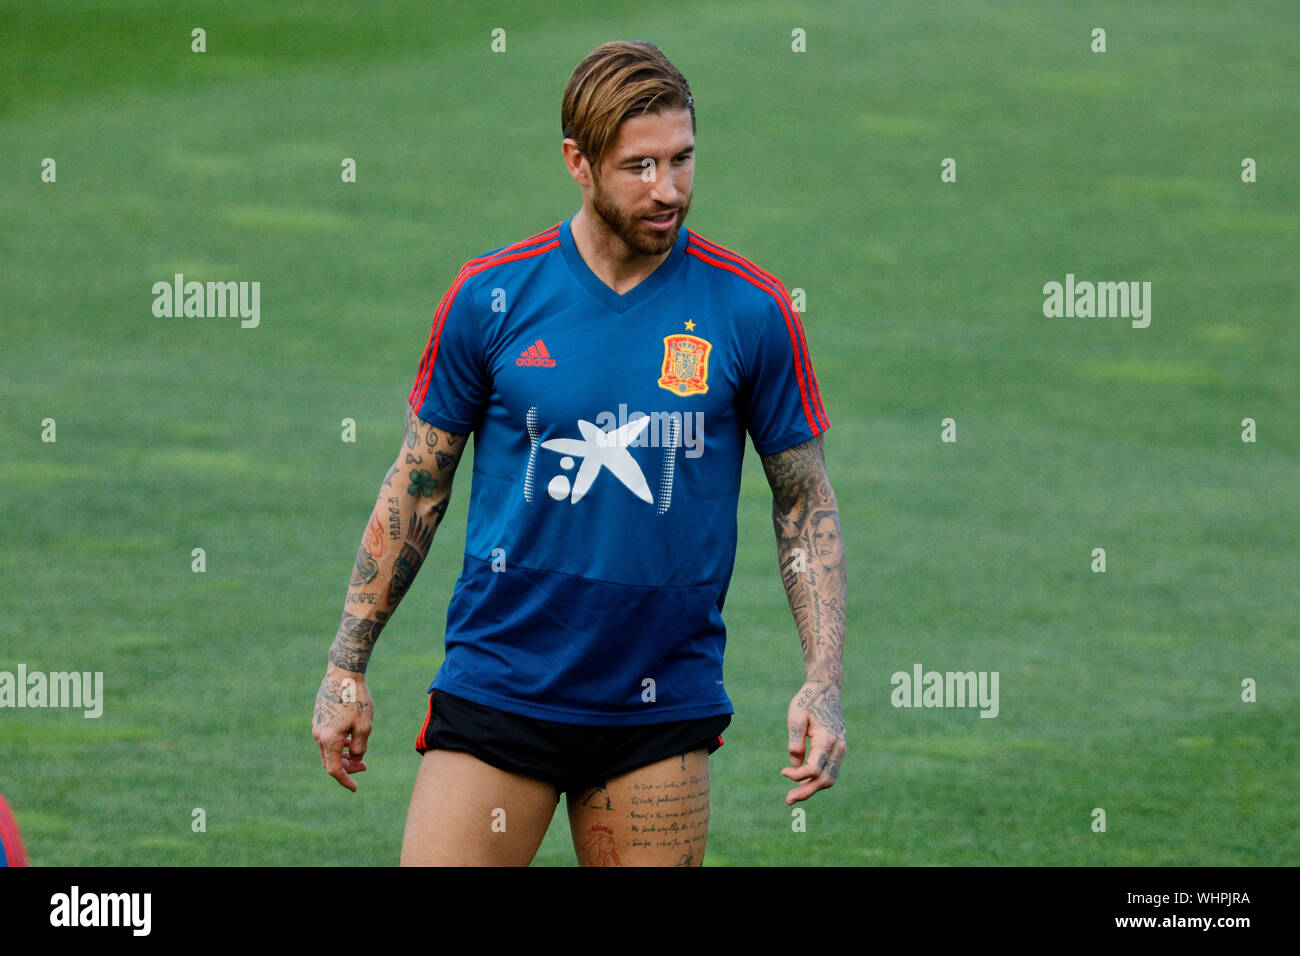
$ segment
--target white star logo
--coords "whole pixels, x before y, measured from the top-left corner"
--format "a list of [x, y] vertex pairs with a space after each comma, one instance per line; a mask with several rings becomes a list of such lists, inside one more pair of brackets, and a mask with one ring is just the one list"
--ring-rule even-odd
[[572, 504], [583, 498], [591, 487], [602, 468], [606, 468], [626, 487], [644, 502], [653, 503], [653, 499], [644, 475], [627, 448], [652, 421], [647, 415], [628, 422], [615, 431], [605, 432], [589, 421], [577, 420], [582, 439], [557, 438], [542, 442], [540, 447], [565, 455], [560, 467], [569, 471], [574, 465], [573, 457], [581, 459], [582, 463], [570, 487], [569, 479], [563, 475], [554, 476], [548, 485], [548, 494], [557, 501], [567, 496]]

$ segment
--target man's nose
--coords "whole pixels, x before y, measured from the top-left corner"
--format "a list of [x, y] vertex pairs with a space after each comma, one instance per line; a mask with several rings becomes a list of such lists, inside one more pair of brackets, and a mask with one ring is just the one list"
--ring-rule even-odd
[[650, 193], [651, 198], [667, 206], [677, 206], [680, 194], [673, 182], [671, 171], [666, 172], [660, 167], [656, 167], [655, 174]]

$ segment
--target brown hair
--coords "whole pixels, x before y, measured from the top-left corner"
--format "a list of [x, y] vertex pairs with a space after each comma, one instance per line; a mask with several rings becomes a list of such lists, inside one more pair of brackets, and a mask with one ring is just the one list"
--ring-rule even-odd
[[687, 81], [656, 45], [648, 42], [610, 42], [597, 47], [580, 62], [570, 77], [563, 94], [561, 116], [563, 137], [573, 139], [594, 170], [598, 170], [605, 153], [615, 141], [619, 124], [631, 116], [685, 108], [690, 110], [693, 133], [695, 129], [694, 101]]

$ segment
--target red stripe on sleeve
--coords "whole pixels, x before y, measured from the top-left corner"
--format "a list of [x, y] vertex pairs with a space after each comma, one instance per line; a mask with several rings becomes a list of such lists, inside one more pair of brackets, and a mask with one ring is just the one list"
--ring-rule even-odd
[[705, 254], [699, 248], [688, 244], [686, 252], [713, 266], [727, 270], [743, 278], [755, 286], [769, 293], [776, 299], [785, 320], [792, 347], [794, 365], [801, 401], [807, 422], [813, 435], [821, 434], [825, 428], [814, 413], [810, 403], [810, 395], [805, 379], [803, 366], [800, 355], [799, 341], [792, 322], [792, 312], [788, 310], [781, 297], [775, 294], [770, 286], [744, 270], [728, 263]]
[[464, 266], [436, 309], [429, 340], [417, 371], [417, 375], [407, 401], [417, 411], [423, 400], [423, 391], [420, 391], [420, 403], [414, 402], [422, 381], [430, 371], [434, 349], [436, 332], [442, 315], [450, 304], [450, 297], [454, 298], [453, 291], [467, 269], [494, 261], [511, 252], [538, 242], [544, 242], [557, 238], [560, 222], [536, 235], [507, 246], [494, 253], [469, 260]]
[[522, 248], [531, 244], [540, 243], [557, 237], [560, 223], [557, 224], [538, 234], [502, 248], [495, 253], [469, 260], [466, 264], [468, 266], [477, 265]]
[[813, 403], [823, 425], [828, 428], [829, 424], [820, 395], [819, 386], [812, 366], [810, 354], [806, 341], [803, 324], [783, 284], [778, 283], [779, 290], [784, 301], [794, 319], [795, 326], [803, 351], [804, 360], [806, 367], [808, 380], [811, 384]]
[[433, 355], [434, 338], [440, 321], [445, 309], [449, 306], [455, 290], [458, 288], [467, 267], [463, 267], [438, 304], [431, 327], [430, 336], [419, 365], [416, 378], [408, 398], [408, 404], [418, 413], [419, 403], [414, 400], [431, 362]]
[[541, 246], [505, 255], [506, 249], [494, 256], [476, 260], [478, 265], [466, 264], [436, 310], [425, 359], [422, 363], [407, 403], [418, 413], [428, 389], [445, 319], [457, 294], [467, 279], [491, 268], [509, 262], [537, 256], [560, 247], [560, 241], [556, 238]]
[[699, 248], [740, 265], [766, 280], [770, 290], [782, 300], [783, 308], [788, 308], [788, 323], [791, 317], [798, 337], [800, 348], [797, 352], [804, 366], [806, 379], [811, 388], [812, 407], [824, 429], [829, 427], [829, 421], [824, 409], [806, 341], [803, 326], [784, 286], [774, 275], [765, 271], [751, 261], [730, 250], [700, 236], [692, 231], [688, 230], [689, 239], [697, 244]]

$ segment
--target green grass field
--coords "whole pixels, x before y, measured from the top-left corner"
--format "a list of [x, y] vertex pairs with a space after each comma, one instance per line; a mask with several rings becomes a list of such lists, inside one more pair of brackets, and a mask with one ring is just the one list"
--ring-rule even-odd
[[[753, 449], [746, 460], [739, 551], [728, 607], [727, 680], [738, 713], [713, 764], [710, 865], [1279, 865], [1300, 861], [1300, 668], [1297, 651], [1300, 185], [1300, 25], [1293, 2], [855, 4], [851, 2], [576, 3], [564, 18], [535, 3], [304, 5], [63, 2], [7, 2], [0, 11], [0, 570], [0, 670], [104, 672], [103, 718], [66, 710], [0, 710], [0, 776], [35, 865], [395, 864], [418, 759], [413, 749], [464, 539], [465, 479], [419, 579], [380, 641], [369, 674], [378, 722], [356, 796], [323, 774], [308, 725], [363, 523], [399, 443], [404, 404], [438, 299], [465, 259], [539, 231], [575, 212], [581, 197], [559, 161], [559, 101], [568, 73], [591, 48], [610, 39], [654, 39], [683, 71], [698, 99], [698, 173], [690, 226], [807, 291], [806, 331], [833, 427], [826, 442], [849, 554], [850, 607], [845, 696], [850, 752], [838, 785], [807, 802], [807, 832], [793, 833], [783, 777], [785, 708], [802, 679], [799, 647], [777, 573], [766, 486]], [[261, 322], [153, 317], [151, 285], [173, 276], [261, 282]], [[937, 671], [999, 671], [1001, 713], [892, 707], [890, 675], [918, 663]], [[1043, 283], [1078, 279], [1152, 282], [1152, 322], [1043, 317]], [[566, 818], [559, 811], [536, 862], [572, 866]], [[340, 182], [342, 158], [357, 159], [357, 183]], [[207, 53], [190, 52], [192, 28], [206, 29]], [[939, 181], [944, 157], [957, 159], [957, 182]], [[1258, 162], [1258, 182], [1242, 183], [1242, 158]], [[940, 442], [940, 421], [952, 417], [958, 442]], [[1109, 49], [1091, 53], [1091, 28], [1101, 26]], [[1256, 420], [1259, 441], [1242, 443], [1243, 418]], [[1257, 702], [1242, 702], [1242, 679], [1258, 681]], [[193, 548], [206, 549], [207, 572], [191, 572]], [[43, 158], [57, 161], [57, 182], [41, 182]], [[43, 419], [57, 421], [57, 443], [41, 442]], [[356, 443], [340, 441], [342, 419], [356, 420]], [[1095, 547], [1106, 548], [1107, 572], [1090, 571]], [[806, 30], [807, 53], [791, 52], [793, 29]], [[496, 27], [506, 30], [506, 53], [489, 50]]]

